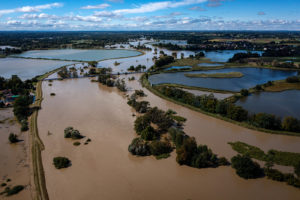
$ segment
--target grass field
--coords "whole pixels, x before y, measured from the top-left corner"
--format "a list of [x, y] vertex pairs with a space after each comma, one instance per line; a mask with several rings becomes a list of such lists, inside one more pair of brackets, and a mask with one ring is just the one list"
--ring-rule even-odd
[[266, 153], [262, 150], [257, 147], [241, 142], [233, 142], [229, 143], [233, 149], [239, 153], [244, 155], [248, 155], [252, 158], [263, 161], [273, 161], [275, 164], [287, 166], [294, 166], [298, 163], [300, 162], [300, 153], [286, 152], [279, 151], [275, 150], [270, 150], [270, 151]]

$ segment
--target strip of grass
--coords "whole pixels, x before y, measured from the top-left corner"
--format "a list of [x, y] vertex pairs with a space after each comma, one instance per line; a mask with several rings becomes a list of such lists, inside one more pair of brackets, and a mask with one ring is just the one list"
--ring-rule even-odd
[[252, 158], [263, 161], [273, 161], [275, 164], [287, 166], [296, 166], [296, 164], [300, 162], [300, 153], [286, 152], [279, 151], [275, 150], [271, 150], [266, 153], [264, 151], [257, 147], [238, 141], [239, 142], [231, 142], [227, 143], [230, 144], [233, 149], [239, 153], [244, 155], [248, 155]]
[[194, 78], [240, 78], [244, 76], [244, 74], [240, 72], [230, 72], [226, 73], [218, 73], [208, 74], [204, 73], [194, 74], [183, 74], [187, 77]]
[[267, 87], [263, 87], [264, 91], [273, 92], [278, 92], [288, 90], [300, 90], [300, 83], [289, 83], [284, 80], [278, 80], [280, 81], [275, 81], [274, 80], [273, 85]]

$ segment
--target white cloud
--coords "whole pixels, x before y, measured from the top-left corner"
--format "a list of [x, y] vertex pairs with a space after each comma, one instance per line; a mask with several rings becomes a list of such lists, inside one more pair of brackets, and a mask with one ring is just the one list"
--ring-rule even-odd
[[18, 17], [21, 19], [28, 19], [26, 20], [31, 19], [56, 19], [61, 18], [55, 15], [50, 15], [45, 13], [35, 14], [31, 14], [25, 13], [27, 14], [24, 14]]
[[140, 5], [139, 7], [128, 9], [121, 9], [113, 11], [114, 13], [125, 14], [144, 13], [148, 12], [152, 12], [164, 9], [171, 8], [175, 8], [177, 7], [191, 5], [200, 3], [207, 2], [207, 0], [184, 0], [180, 1], [169, 1], [153, 2], [145, 4]]
[[190, 8], [189, 9], [189, 10], [196, 11], [205, 11], [207, 10], [199, 6], [195, 6]]
[[110, 6], [109, 4], [105, 3], [97, 5], [88, 5], [80, 8], [83, 9], [104, 9]]
[[40, 12], [45, 9], [50, 9], [60, 7], [64, 6], [63, 5], [62, 3], [50, 3], [52, 4], [47, 4], [35, 6], [26, 6], [12, 9], [8, 9], [0, 10], [0, 15], [15, 13], [21, 12], [25, 13], [32, 12]]

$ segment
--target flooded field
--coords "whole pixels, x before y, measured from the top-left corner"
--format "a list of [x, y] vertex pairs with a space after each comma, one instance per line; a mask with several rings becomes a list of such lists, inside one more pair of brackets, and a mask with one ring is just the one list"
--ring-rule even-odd
[[287, 90], [289, 91], [275, 92], [263, 92], [252, 94], [249, 96], [245, 98], [240, 99], [236, 104], [241, 106], [252, 113], [256, 113], [263, 112], [271, 114], [274, 114], [279, 117], [292, 116], [296, 118], [300, 119], [300, 107], [299, 103], [300, 97], [300, 91], [298, 90]]
[[129, 57], [141, 55], [141, 52], [132, 50], [110, 50], [106, 49], [94, 50], [66, 49], [58, 49], [54, 50], [38, 50], [28, 51], [21, 54], [16, 55], [20, 57], [35, 58], [56, 59], [62, 60], [89, 61], [97, 61], [107, 59], [126, 57]]
[[[265, 83], [269, 81], [285, 79], [286, 78], [297, 74], [297, 71], [288, 71], [267, 69], [259, 68], [247, 67], [245, 68], [228, 68], [216, 70], [200, 71], [185, 72], [167, 73], [156, 74], [149, 77], [149, 81], [153, 84], [171, 83], [178, 84], [215, 89], [222, 90], [234, 91], [236, 92], [241, 90], [241, 89], [254, 87], [256, 85]], [[231, 72], [241, 72], [244, 76], [240, 78], [193, 78], [187, 77], [183, 74], [192, 74], [203, 73], [207, 74], [222, 73], [228, 73]]]
[[[245, 180], [237, 176], [231, 167], [221, 167], [214, 169], [196, 169], [184, 166], [179, 166], [176, 162], [174, 152], [169, 159], [157, 160], [152, 157], [133, 157], [127, 150], [129, 144], [136, 135], [133, 129], [133, 123], [135, 119], [132, 115], [133, 110], [127, 105], [125, 95], [114, 89], [105, 87], [86, 79], [76, 79], [78, 80], [54, 81], [50, 88], [47, 83], [43, 83], [43, 90], [44, 98], [38, 119], [39, 133], [41, 138], [45, 145], [45, 149], [42, 154], [48, 192], [51, 199], [179, 199], [218, 199], [222, 198], [233, 199], [298, 199], [300, 194], [299, 190], [285, 184], [264, 179], [250, 180]], [[299, 142], [300, 138], [288, 136], [273, 135], [249, 130], [193, 111], [161, 99], [144, 89], [147, 95], [144, 99], [164, 110], [171, 108], [187, 119], [185, 130], [189, 135], [194, 136], [199, 144], [207, 144], [215, 153], [228, 158], [236, 154], [226, 142], [240, 140], [267, 150], [271, 148], [288, 151], [300, 152]], [[89, 137], [92, 141], [87, 145], [74, 146], [73, 141], [63, 138], [63, 131], [67, 126], [72, 126], [80, 131], [86, 138], [82, 139], [82, 143]], [[66, 169], [58, 170], [53, 167], [52, 160], [54, 156], [66, 156], [71, 160], [72, 166]], [[130, 81], [128, 85], [130, 90], [141, 88], [138, 81]], [[49, 96], [52, 91], [56, 96]], [[136, 80], [140, 76], [135, 74]]]
[[[27, 200], [31, 199], [31, 189], [30, 180], [31, 176], [29, 164], [30, 164], [29, 157], [30, 152], [29, 147], [29, 139], [28, 132], [20, 133], [20, 125], [15, 121], [13, 113], [11, 108], [7, 108], [5, 109], [0, 109], [0, 145], [1, 149], [0, 154], [0, 184], [5, 183], [10, 187], [18, 185], [22, 185], [26, 188], [18, 194], [8, 198], [3, 195], [0, 195], [0, 199], [7, 199], [16, 200], [21, 199]], [[13, 144], [10, 143], [8, 139], [10, 133], [14, 133], [18, 135], [20, 142]], [[0, 193], [6, 188], [1, 186], [0, 189]], [[11, 179], [11, 181], [7, 182], [7, 179]]]
[[73, 63], [73, 62], [60, 61], [46, 60], [26, 59], [18, 58], [2, 58], [4, 59], [0, 59], [0, 76], [4, 77], [5, 78], [10, 78], [12, 74], [13, 75], [17, 75], [23, 80], [30, 79], [38, 75], [41, 75], [49, 71], [53, 70], [62, 66], [67, 65]]

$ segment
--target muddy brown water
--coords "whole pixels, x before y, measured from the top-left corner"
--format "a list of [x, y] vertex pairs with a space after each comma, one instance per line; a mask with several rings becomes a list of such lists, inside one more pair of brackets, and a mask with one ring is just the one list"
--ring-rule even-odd
[[[31, 199], [30, 173], [29, 162], [29, 147], [28, 132], [20, 133], [20, 126], [14, 119], [14, 115], [11, 108], [4, 109], [0, 109], [0, 121], [1, 119], [0, 128], [0, 184], [5, 183], [10, 187], [21, 185], [25, 186], [25, 189], [19, 193], [8, 198], [4, 195], [0, 195], [0, 199], [8, 199], [12, 200], [17, 199], [27, 200]], [[10, 144], [8, 138], [10, 133], [16, 133], [21, 141], [15, 144]], [[4, 187], [0, 187], [0, 193], [6, 188]], [[12, 180], [9, 182], [5, 181], [8, 179]]]
[[[127, 148], [131, 141], [136, 135], [133, 129], [133, 123], [135, 119], [132, 115], [132, 109], [127, 105], [127, 101], [123, 94], [112, 88], [108, 88], [92, 82], [88, 79], [76, 79], [78, 80], [55, 81], [50, 88], [47, 83], [42, 84], [44, 97], [38, 119], [39, 134], [45, 145], [42, 155], [47, 187], [50, 199], [179, 199], [295, 199], [299, 199], [300, 190], [284, 184], [266, 179], [245, 180], [237, 176], [231, 167], [224, 167], [204, 169], [197, 169], [185, 166], [180, 166], [176, 163], [174, 151], [169, 159], [157, 160], [152, 157], [135, 157], [129, 154]], [[253, 131], [213, 118], [166, 101], [143, 89], [148, 96], [144, 99], [148, 100], [151, 104], [165, 110], [171, 108], [188, 119], [184, 129], [189, 135], [194, 136], [199, 144], [207, 144], [215, 153], [228, 158], [236, 154], [226, 142], [233, 141], [243, 141], [266, 150], [273, 148], [287, 151], [300, 152], [300, 138], [295, 137], [274, 135]], [[73, 146], [73, 141], [63, 137], [63, 130], [71, 125], [87, 137], [81, 140], [81, 146]], [[67, 156], [72, 162], [72, 166], [66, 169], [58, 170], [53, 167], [52, 160], [54, 156]], [[141, 88], [137, 81], [131, 81], [127, 84], [131, 90]], [[83, 145], [86, 138], [93, 140], [87, 145]], [[57, 96], [49, 96], [52, 91]]]

